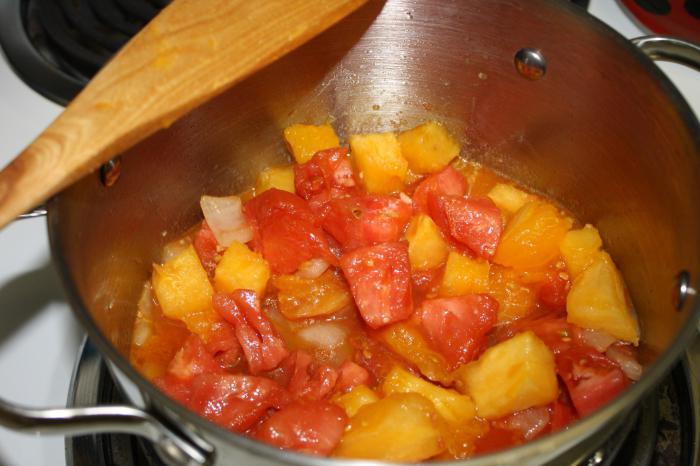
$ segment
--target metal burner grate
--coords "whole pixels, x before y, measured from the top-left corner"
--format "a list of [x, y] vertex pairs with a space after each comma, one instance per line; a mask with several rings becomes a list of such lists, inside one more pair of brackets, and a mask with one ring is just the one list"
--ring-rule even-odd
[[6, 0], [0, 3], [0, 43], [8, 60], [20, 77], [32, 88], [46, 97], [60, 104], [65, 104], [71, 100], [106, 62], [133, 36], [151, 20], [171, 0]]

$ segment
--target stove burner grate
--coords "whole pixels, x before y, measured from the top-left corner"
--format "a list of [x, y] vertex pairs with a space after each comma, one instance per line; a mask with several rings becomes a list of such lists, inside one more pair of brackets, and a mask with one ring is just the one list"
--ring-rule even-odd
[[5, 0], [0, 7], [0, 43], [8, 60], [20, 77], [37, 92], [58, 103], [65, 104], [71, 100], [106, 62], [134, 35], [150, 21], [171, 0]]

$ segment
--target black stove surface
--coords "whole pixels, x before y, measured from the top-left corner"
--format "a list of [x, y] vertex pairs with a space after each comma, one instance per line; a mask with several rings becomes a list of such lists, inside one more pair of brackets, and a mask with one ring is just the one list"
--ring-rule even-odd
[[171, 0], [4, 0], [0, 5], [0, 44], [10, 64], [21, 79], [36, 91], [59, 104], [66, 104], [83, 88], [92, 77], [120, 48], [161, 10]]
[[[602, 444], [595, 448], [584, 461], [573, 464], [562, 464], [556, 466], [691, 466], [693, 461], [695, 425], [687, 364], [682, 360], [654, 392], [649, 395], [629, 417], [622, 427]], [[163, 466], [149, 442], [123, 434], [101, 434], [66, 439], [66, 466]], [[125, 403], [98, 351], [86, 340], [77, 363], [69, 393], [68, 406], [90, 406], [98, 404], [120, 404]]]

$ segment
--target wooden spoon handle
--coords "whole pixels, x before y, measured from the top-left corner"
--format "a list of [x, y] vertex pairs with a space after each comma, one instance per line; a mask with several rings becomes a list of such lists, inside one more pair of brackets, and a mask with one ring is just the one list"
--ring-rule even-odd
[[16, 217], [95, 169], [101, 164], [158, 130], [168, 126], [182, 115], [310, 39], [362, 5], [367, 0], [176, 0], [167, 7], [121, 50], [93, 79], [48, 128], [0, 173], [0, 229]]

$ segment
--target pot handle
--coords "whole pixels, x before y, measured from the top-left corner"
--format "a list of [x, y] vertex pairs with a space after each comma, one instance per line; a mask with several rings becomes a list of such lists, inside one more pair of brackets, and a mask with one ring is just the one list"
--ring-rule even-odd
[[0, 398], [0, 425], [16, 431], [31, 432], [41, 434], [81, 435], [101, 433], [122, 433], [140, 436], [152, 442], [161, 459], [171, 466], [205, 466], [211, 464], [214, 453], [203, 445], [197, 445], [193, 439], [165, 425], [147, 412], [131, 406], [122, 406], [118, 405], [108, 406], [70, 408], [42, 409], [19, 407]]
[[669, 61], [685, 65], [700, 71], [700, 45], [687, 41], [673, 37], [663, 36], [645, 36], [631, 39], [632, 43], [653, 60]]

